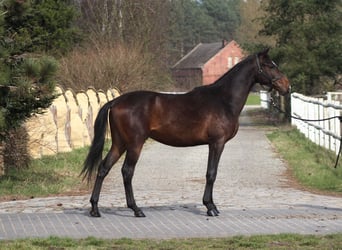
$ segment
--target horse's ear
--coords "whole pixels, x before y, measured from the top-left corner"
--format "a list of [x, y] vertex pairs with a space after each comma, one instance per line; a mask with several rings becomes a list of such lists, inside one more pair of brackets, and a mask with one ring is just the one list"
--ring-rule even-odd
[[257, 54], [262, 55], [267, 55], [270, 49], [270, 47], [268, 47], [266, 48]]

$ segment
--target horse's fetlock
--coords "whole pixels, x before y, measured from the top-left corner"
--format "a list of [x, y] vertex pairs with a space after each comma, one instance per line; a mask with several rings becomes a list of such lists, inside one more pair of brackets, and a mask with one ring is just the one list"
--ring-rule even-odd
[[202, 202], [204, 206], [205, 205], [207, 208], [209, 206], [210, 202], [210, 201], [203, 200]]

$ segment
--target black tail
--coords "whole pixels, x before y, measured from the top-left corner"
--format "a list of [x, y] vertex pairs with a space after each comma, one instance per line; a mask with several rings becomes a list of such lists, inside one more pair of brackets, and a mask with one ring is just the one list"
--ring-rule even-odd
[[83, 179], [88, 178], [88, 182], [90, 181], [93, 175], [97, 170], [102, 160], [102, 152], [104, 147], [105, 137], [108, 121], [107, 123], [108, 117], [108, 110], [113, 106], [113, 101], [110, 101], [103, 106], [99, 111], [95, 121], [94, 128], [94, 136], [89, 152], [85, 161], [84, 166], [82, 170], [80, 175], [83, 175]]

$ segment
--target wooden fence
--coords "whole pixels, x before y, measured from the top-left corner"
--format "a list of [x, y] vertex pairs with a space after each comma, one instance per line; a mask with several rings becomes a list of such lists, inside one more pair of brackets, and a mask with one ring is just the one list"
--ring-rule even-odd
[[[321, 146], [331, 150], [338, 154], [340, 145], [341, 131], [341, 126], [340, 121], [337, 117], [341, 115], [342, 106], [340, 101], [334, 101], [330, 92], [326, 98], [320, 98], [310, 97], [297, 93], [293, 93], [291, 96], [291, 115], [302, 119], [313, 120], [325, 120], [323, 121], [305, 121], [292, 118], [291, 121], [292, 125], [296, 126], [300, 132], [304, 134], [308, 138], [315, 143]], [[341, 96], [342, 93], [334, 93], [334, 95]]]
[[90, 87], [85, 91], [75, 93], [70, 89], [65, 90], [57, 86], [56, 91], [60, 94], [58, 98], [53, 101], [52, 105], [48, 108], [44, 114], [40, 115], [36, 115], [28, 120], [25, 124], [29, 137], [29, 151], [32, 157], [38, 158], [44, 155], [48, 155], [55, 154], [59, 152], [68, 152], [75, 148], [82, 147], [90, 144], [93, 137], [93, 127], [94, 121], [99, 110], [103, 104], [119, 95], [118, 89], [110, 89], [106, 91], [98, 90]]

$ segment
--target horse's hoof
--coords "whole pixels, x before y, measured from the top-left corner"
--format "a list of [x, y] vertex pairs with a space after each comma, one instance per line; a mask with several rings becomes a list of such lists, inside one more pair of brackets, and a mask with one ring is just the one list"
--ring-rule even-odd
[[146, 217], [144, 213], [140, 210], [134, 212], [135, 217], [141, 217], [139, 218]]
[[95, 211], [91, 210], [90, 212], [90, 216], [93, 217], [101, 217], [101, 214], [97, 211]]
[[207, 215], [212, 217], [220, 215], [219, 214], [219, 213], [217, 209], [212, 209], [207, 211]]
[[215, 206], [213, 210], [215, 210], [217, 214], [220, 214], [220, 212]]

